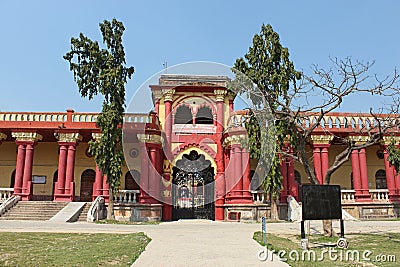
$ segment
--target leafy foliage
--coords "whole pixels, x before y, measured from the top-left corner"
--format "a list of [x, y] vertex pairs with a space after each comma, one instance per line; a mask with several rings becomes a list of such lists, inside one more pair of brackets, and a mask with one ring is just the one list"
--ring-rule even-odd
[[[275, 118], [276, 149], [281, 153], [286, 136], [291, 134], [290, 128], [285, 121], [279, 120], [279, 110], [281, 106], [276, 103], [286, 100], [286, 96], [290, 86], [294, 83], [301, 77], [301, 73], [294, 69], [294, 65], [289, 59], [289, 50], [281, 45], [279, 35], [273, 30], [271, 25], [267, 25], [262, 25], [260, 34], [256, 34], [253, 39], [253, 45], [245, 56], [236, 60], [234, 68], [240, 71], [252, 80], [257, 87], [257, 93], [249, 95], [255, 106], [262, 107], [269, 106]], [[265, 155], [269, 151], [260, 149], [261, 145], [260, 143], [262, 131], [255, 114], [251, 112], [249, 121], [246, 126], [248, 132], [251, 157], [270, 159], [270, 155]], [[265, 177], [263, 185], [266, 191], [271, 193], [275, 200], [279, 195], [282, 185], [282, 175], [280, 171], [280, 157], [276, 154], [272, 160], [272, 164], [268, 175]], [[296, 142], [293, 142], [292, 146], [296, 146]], [[257, 95], [260, 91], [262, 96]], [[264, 103], [265, 99], [268, 103]]]
[[106, 20], [99, 24], [103, 38], [103, 42], [107, 48], [102, 50], [97, 41], [93, 41], [81, 33], [79, 38], [71, 38], [71, 51], [67, 53], [63, 58], [70, 63], [70, 70], [73, 71], [74, 78], [77, 83], [81, 96], [91, 99], [96, 95], [100, 94], [104, 96], [101, 114], [97, 117], [97, 123], [102, 133], [100, 141], [91, 141], [90, 144], [89, 152], [95, 155], [95, 161], [102, 173], [107, 176], [107, 182], [113, 191], [118, 188], [122, 174], [121, 167], [124, 161], [122, 146], [122, 131], [121, 126], [123, 122], [123, 114], [125, 106], [125, 85], [134, 72], [134, 67], [126, 67], [125, 55], [124, 48], [122, 44], [122, 36], [125, 29], [122, 23], [113, 18], [112, 23]]
[[387, 148], [388, 156], [388, 160], [391, 165], [394, 166], [397, 173], [400, 173], [400, 150], [396, 145], [396, 143], [394, 139], [390, 142], [390, 143]]

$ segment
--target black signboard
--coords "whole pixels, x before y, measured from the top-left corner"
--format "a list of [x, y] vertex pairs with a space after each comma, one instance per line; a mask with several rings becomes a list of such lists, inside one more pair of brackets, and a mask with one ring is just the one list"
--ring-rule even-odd
[[302, 185], [302, 220], [321, 220], [338, 219], [342, 219], [341, 198], [341, 190], [339, 185]]

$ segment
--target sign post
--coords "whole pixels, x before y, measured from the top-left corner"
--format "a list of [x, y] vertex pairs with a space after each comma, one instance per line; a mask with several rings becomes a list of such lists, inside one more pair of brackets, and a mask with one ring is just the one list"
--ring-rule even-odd
[[340, 219], [341, 236], [336, 245], [340, 248], [347, 248], [347, 242], [344, 236], [344, 225], [342, 217], [341, 196], [341, 190], [339, 185], [302, 185], [302, 210], [301, 233], [301, 247], [304, 249], [308, 249], [308, 241], [305, 237], [304, 222], [306, 220], [325, 220]]

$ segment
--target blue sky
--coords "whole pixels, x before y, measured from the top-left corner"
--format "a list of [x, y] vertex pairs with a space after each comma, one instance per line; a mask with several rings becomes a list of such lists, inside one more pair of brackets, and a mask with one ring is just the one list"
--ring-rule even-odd
[[[213, 61], [231, 66], [237, 57], [243, 56], [251, 44], [253, 35], [259, 32], [262, 23], [270, 23], [280, 35], [283, 44], [288, 47], [296, 67], [308, 72], [312, 64], [328, 66], [330, 57], [342, 58], [348, 56], [367, 61], [376, 61], [372, 72], [382, 76], [391, 72], [396, 66], [400, 67], [400, 38], [398, 31], [400, 24], [400, 2], [395, 0], [371, 1], [215, 1], [104, 1], [100, 0], [94, 1], [71, 0], [67, 1], [2, 1], [0, 3], [1, 40], [0, 45], [1, 56], [0, 69], [0, 111], [65, 111], [68, 107], [80, 111], [101, 111], [101, 98], [97, 98], [93, 101], [81, 98], [67, 62], [61, 57], [69, 50], [71, 37], [76, 36], [81, 32], [92, 39], [101, 40], [98, 24], [105, 19], [117, 18], [125, 24], [124, 43], [128, 64], [135, 66], [135, 74], [127, 86], [127, 102], [133, 96], [136, 89], [151, 76], [163, 69], [163, 61], [167, 61], [169, 66], [190, 61]], [[374, 105], [374, 99], [366, 100], [353, 99], [349, 104], [341, 107], [349, 111], [368, 111], [368, 105]]]

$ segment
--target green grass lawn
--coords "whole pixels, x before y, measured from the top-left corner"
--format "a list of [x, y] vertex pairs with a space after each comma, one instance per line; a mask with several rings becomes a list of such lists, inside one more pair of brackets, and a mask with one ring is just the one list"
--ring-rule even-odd
[[[306, 236], [309, 240], [311, 249], [305, 253], [300, 247], [300, 236], [279, 236], [271, 234], [267, 234], [267, 244], [270, 249], [285, 251], [284, 257], [291, 266], [300, 267], [311, 266], [315, 267], [324, 266], [386, 266], [390, 267], [400, 266], [400, 233], [383, 233], [379, 234], [363, 234], [351, 235], [345, 236], [349, 244], [347, 249], [341, 250], [336, 247], [325, 247], [319, 244], [337, 243], [338, 237], [328, 238], [321, 236]], [[254, 239], [263, 245], [263, 239], [261, 231], [254, 234]], [[357, 260], [353, 253], [355, 250], [359, 251], [360, 258]], [[310, 255], [315, 252], [316, 257], [315, 261]], [[329, 255], [329, 249], [331, 249], [331, 259]], [[324, 261], [317, 261], [323, 257]], [[299, 254], [299, 260], [292, 260], [297, 258]], [[347, 260], [347, 258], [353, 258], [353, 260]], [[301, 259], [304, 254], [304, 260]], [[365, 256], [363, 257], [363, 252]], [[335, 254], [337, 258], [335, 259]]]
[[130, 266], [137, 259], [151, 239], [147, 237], [144, 233], [124, 234], [86, 234], [64, 233], [0, 233], [0, 266], [103, 266]]

